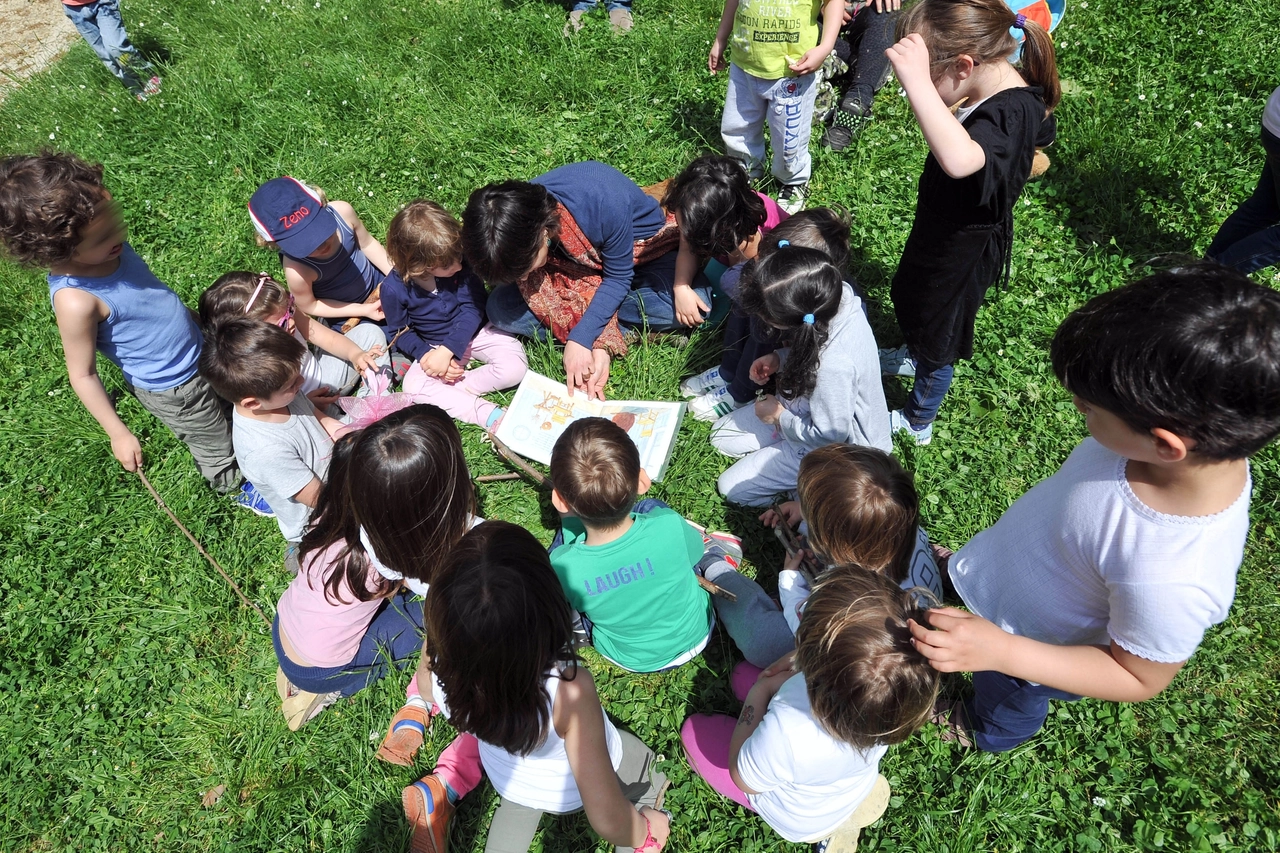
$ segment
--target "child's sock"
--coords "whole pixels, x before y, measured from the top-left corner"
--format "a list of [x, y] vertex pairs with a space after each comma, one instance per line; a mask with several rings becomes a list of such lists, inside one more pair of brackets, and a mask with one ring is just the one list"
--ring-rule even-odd
[[490, 414], [486, 420], [484, 428], [491, 432], [495, 431], [498, 425], [505, 413], [505, 409], [501, 407], [496, 407]]

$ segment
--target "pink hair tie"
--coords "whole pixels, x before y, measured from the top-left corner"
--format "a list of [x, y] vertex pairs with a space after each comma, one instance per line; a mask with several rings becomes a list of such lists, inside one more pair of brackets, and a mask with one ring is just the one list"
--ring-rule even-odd
[[252, 306], [259, 295], [265, 283], [271, 277], [265, 272], [260, 272], [258, 275], [257, 285], [246, 305], [243, 313], [248, 314]]
[[1021, 30], [1025, 29], [1025, 24], [1027, 19], [1025, 15], [1020, 13], [1015, 16], [1015, 20], [1013, 26], [1015, 28]]

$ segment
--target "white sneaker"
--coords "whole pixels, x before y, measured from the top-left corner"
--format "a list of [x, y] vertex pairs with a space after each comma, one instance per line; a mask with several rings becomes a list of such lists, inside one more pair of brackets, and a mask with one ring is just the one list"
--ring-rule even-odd
[[932, 423], [920, 428], [915, 427], [906, 419], [901, 410], [891, 410], [889, 414], [891, 433], [904, 432], [913, 438], [917, 446], [924, 446], [930, 444], [932, 437]]
[[916, 373], [916, 365], [907, 346], [903, 345], [897, 348], [883, 348], [878, 350], [882, 374], [892, 376], [914, 377]]
[[730, 393], [726, 385], [696, 397], [689, 405], [690, 410], [694, 418], [701, 421], [712, 422], [729, 413], [743, 407], [748, 404], [737, 402]]
[[807, 183], [783, 186], [778, 193], [777, 200], [778, 206], [791, 216], [804, 209], [807, 198], [808, 187]]
[[679, 385], [679, 391], [684, 398], [691, 398], [703, 395], [718, 388], [727, 387], [727, 383], [721, 376], [717, 365], [697, 375], [682, 380]]

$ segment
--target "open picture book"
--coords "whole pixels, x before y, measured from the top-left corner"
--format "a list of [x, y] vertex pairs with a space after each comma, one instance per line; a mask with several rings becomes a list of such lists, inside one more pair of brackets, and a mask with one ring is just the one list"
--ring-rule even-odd
[[521, 382], [496, 434], [513, 452], [543, 464], [549, 464], [554, 443], [571, 422], [585, 417], [603, 417], [621, 426], [637, 446], [643, 468], [654, 481], [661, 481], [671, 456], [686, 405], [682, 402], [638, 401], [597, 401], [576, 390], [570, 395], [565, 384], [530, 371]]

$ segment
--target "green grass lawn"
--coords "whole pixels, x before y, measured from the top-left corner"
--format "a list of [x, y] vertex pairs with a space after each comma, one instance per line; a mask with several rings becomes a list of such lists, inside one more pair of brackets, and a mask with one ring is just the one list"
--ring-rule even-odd
[[[643, 185], [672, 175], [697, 153], [716, 149], [725, 78], [707, 76], [704, 57], [720, 11], [713, 1], [638, 0], [636, 31], [615, 39], [600, 12], [573, 42], [561, 38], [565, 9], [549, 2], [358, 2], [354, 0], [135, 0], [123, 12], [136, 41], [164, 64], [164, 95], [137, 105], [83, 45], [0, 104], [0, 152], [58, 147], [103, 163], [141, 256], [190, 303], [224, 271], [279, 267], [274, 256], [254, 246], [245, 203], [258, 182], [288, 172], [351, 202], [378, 237], [400, 203], [425, 195], [459, 211], [473, 187], [591, 157], [614, 164]], [[408, 843], [398, 792], [418, 774], [374, 760], [377, 741], [409, 675], [400, 674], [336, 706], [294, 735], [278, 711], [270, 636], [109, 454], [109, 443], [69, 389], [42, 273], [0, 264], [0, 596], [0, 847], [6, 850], [402, 851]], [[1221, 220], [1253, 188], [1262, 157], [1256, 134], [1264, 98], [1279, 81], [1280, 5], [1270, 2], [1079, 2], [1057, 32], [1065, 90], [1053, 167], [1018, 202], [1013, 281], [979, 315], [976, 360], [960, 367], [929, 448], [899, 448], [921, 491], [927, 525], [936, 540], [957, 548], [1063, 461], [1085, 428], [1049, 369], [1046, 344], [1060, 319], [1090, 296], [1138, 276], [1155, 255], [1202, 252]], [[1280, 704], [1275, 551], [1280, 520], [1280, 452], [1270, 447], [1254, 460], [1253, 528], [1233, 610], [1162, 697], [1139, 705], [1057, 704], [1043, 735], [1008, 755], [963, 754], [928, 729], [889, 753], [881, 768], [895, 789], [887, 816], [864, 836], [863, 849], [928, 851], [1275, 850], [1280, 844]], [[689, 772], [679, 751], [678, 726], [691, 711], [737, 712], [726, 679], [738, 653], [720, 633], [702, 658], [668, 675], [630, 676], [589, 657], [608, 711], [668, 759], [673, 851], [791, 851], [760, 820], [719, 798]], [[843, 157], [816, 149], [811, 204], [845, 205], [854, 216], [853, 251], [882, 345], [899, 343], [886, 291], [909, 225], [924, 147], [905, 100], [892, 83], [879, 94], [873, 125]], [[151, 478], [181, 517], [269, 614], [287, 582], [276, 523], [250, 516], [206, 490], [183, 446], [125, 394], [120, 412], [142, 439]], [[707, 445], [707, 425], [687, 421], [669, 476], [654, 492], [697, 522], [742, 533], [757, 576], [771, 587], [781, 552], [749, 513], [725, 507], [714, 484], [726, 462]], [[609, 389], [614, 397], [675, 398], [678, 379], [716, 360], [716, 334], [700, 333], [687, 348], [649, 343], [615, 366]], [[555, 521], [547, 501], [522, 481], [479, 486], [482, 514], [523, 523], [547, 541]], [[453, 850], [480, 851], [496, 795], [486, 784], [463, 803], [454, 829]], [[536, 851], [606, 850], [579, 816], [545, 821]], [[463, 430], [474, 474], [506, 470], [473, 428]], [[438, 722], [416, 771], [425, 771], [453, 733]], [[558, 376], [557, 353], [533, 347], [532, 366]], [[222, 783], [227, 794], [204, 810], [200, 794]], [[120, 374], [103, 361], [107, 387], [121, 389]], [[891, 405], [906, 394], [890, 381]]]

